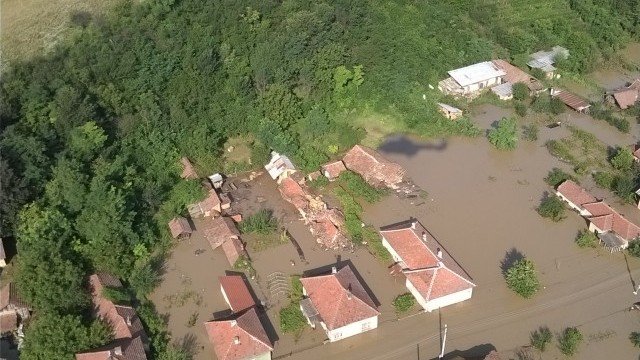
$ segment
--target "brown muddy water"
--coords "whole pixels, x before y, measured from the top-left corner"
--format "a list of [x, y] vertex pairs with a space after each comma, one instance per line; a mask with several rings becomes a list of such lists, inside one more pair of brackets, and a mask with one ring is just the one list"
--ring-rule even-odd
[[[640, 71], [631, 71], [623, 69], [617, 65], [615, 68], [610, 68], [600, 69], [590, 74], [590, 75], [596, 82], [600, 86], [606, 90], [612, 90], [618, 88], [635, 79], [640, 77]], [[640, 43], [632, 43], [619, 53], [628, 62], [637, 66], [640, 66]]]

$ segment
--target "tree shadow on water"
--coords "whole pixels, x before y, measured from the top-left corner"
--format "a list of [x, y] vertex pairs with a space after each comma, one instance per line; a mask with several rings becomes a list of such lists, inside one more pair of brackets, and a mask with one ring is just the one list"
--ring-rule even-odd
[[524, 254], [515, 248], [510, 248], [512, 249], [507, 250], [503, 259], [500, 264], [501, 272], [502, 270], [503, 275], [506, 274], [507, 270], [515, 264], [516, 262], [525, 258]]

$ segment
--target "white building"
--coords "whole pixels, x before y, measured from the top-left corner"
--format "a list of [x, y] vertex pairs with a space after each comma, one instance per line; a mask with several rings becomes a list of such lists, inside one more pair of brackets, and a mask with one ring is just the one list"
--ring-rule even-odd
[[590, 194], [583, 188], [571, 180], [565, 180], [556, 188], [556, 196], [557, 196], [564, 201], [573, 209], [580, 213], [581, 216], [588, 216], [592, 215], [584, 208], [585, 204], [593, 203], [598, 200]]
[[304, 299], [300, 302], [300, 307], [308, 322], [314, 328], [319, 323], [326, 333], [330, 342], [339, 340], [377, 328], [379, 312], [375, 303], [359, 281], [348, 265], [338, 271], [334, 266], [331, 274], [303, 278], [299, 279], [302, 283]]
[[450, 78], [440, 81], [438, 85], [439, 90], [445, 94], [466, 96], [475, 94], [484, 89], [489, 88], [503, 83], [503, 78], [507, 73], [490, 61], [486, 61], [461, 68], [449, 71]]
[[466, 273], [431, 234], [417, 221], [413, 221], [409, 226], [401, 226], [389, 228], [381, 231], [383, 245], [390, 253], [399, 266], [406, 278], [406, 286], [411, 293], [425, 310], [430, 312], [437, 309], [470, 299], [475, 285]]
[[274, 151], [271, 151], [271, 160], [264, 168], [274, 180], [278, 180], [282, 177], [287, 177], [292, 173], [296, 171], [295, 167], [289, 158]]

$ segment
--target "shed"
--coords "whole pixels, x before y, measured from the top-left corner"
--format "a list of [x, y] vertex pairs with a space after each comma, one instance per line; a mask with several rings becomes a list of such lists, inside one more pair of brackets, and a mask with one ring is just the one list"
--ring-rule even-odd
[[214, 188], [219, 189], [221, 188], [224, 180], [223, 176], [219, 173], [212, 174], [214, 175], [209, 176], [209, 179]]
[[588, 101], [572, 93], [568, 92], [564, 90], [557, 90], [551, 89], [551, 95], [558, 98], [566, 105], [574, 110], [578, 112], [584, 113], [588, 113], [589, 108], [591, 106]]
[[443, 114], [446, 118], [451, 120], [455, 120], [459, 118], [463, 115], [463, 111], [462, 110], [450, 105], [442, 103], [437, 103], [439, 112]]
[[495, 86], [490, 90], [497, 95], [500, 100], [509, 100], [513, 98], [513, 84], [509, 82], [508, 82]]
[[267, 171], [271, 177], [271, 178], [275, 180], [281, 177], [287, 177], [290, 173], [295, 171], [295, 168], [293, 164], [290, 159], [286, 156], [273, 151], [271, 154], [271, 159], [269, 163], [264, 167]]
[[539, 69], [544, 72], [547, 77], [550, 78], [556, 77], [555, 72], [556, 69], [554, 65], [558, 58], [563, 59], [567, 59], [569, 56], [569, 52], [566, 48], [559, 46], [554, 46], [551, 50], [547, 51], [539, 51], [534, 53], [529, 56], [530, 60], [527, 64], [530, 68], [535, 69]]
[[192, 235], [193, 230], [189, 222], [186, 218], [180, 216], [171, 220], [168, 224], [171, 234], [174, 239], [183, 239], [188, 238]]
[[341, 173], [347, 170], [342, 160], [339, 160], [334, 162], [326, 164], [322, 166], [322, 171], [324, 176], [331, 181], [332, 181], [338, 178]]

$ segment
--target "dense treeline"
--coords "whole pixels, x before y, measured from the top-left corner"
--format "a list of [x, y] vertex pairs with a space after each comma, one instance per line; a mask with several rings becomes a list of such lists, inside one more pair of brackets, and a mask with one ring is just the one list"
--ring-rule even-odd
[[[201, 194], [198, 183], [179, 181], [178, 157], [189, 156], [203, 175], [225, 169], [222, 146], [229, 137], [252, 133], [251, 158], [254, 165], [264, 162], [271, 148], [292, 155], [299, 166], [309, 170], [361, 140], [365, 132], [355, 125], [364, 112], [388, 115], [404, 129], [430, 136], [476, 133], [469, 121], [450, 122], [439, 116], [434, 105], [439, 93], [430, 89], [449, 69], [496, 57], [505, 57], [521, 65], [529, 52], [561, 43], [573, 54], [562, 66], [569, 71], [586, 72], [640, 33], [639, 0], [502, 1], [496, 0], [432, 2], [344, 0], [325, 2], [152, 0], [137, 4], [122, 2], [105, 17], [71, 25], [76, 29], [51, 55], [12, 65], [2, 77], [0, 139], [0, 235], [16, 235], [19, 255], [15, 277], [21, 292], [39, 314], [28, 330], [24, 358], [63, 358], [79, 348], [108, 340], [84, 316], [89, 304], [83, 288], [83, 276], [95, 270], [111, 271], [125, 280], [141, 300], [155, 286], [154, 259], [168, 245], [165, 222]], [[56, 323], [83, 327], [76, 339], [29, 346], [30, 331], [35, 335]], [[161, 342], [155, 342], [156, 357], [165, 351]]]

